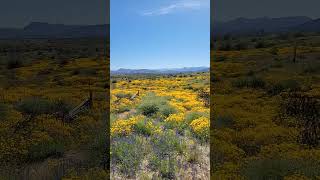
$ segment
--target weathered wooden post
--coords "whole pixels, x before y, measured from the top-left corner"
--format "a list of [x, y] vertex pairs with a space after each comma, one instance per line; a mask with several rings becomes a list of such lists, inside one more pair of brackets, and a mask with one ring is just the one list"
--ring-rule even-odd
[[93, 106], [93, 93], [91, 87], [92, 83], [90, 78], [89, 80], [89, 107], [92, 108]]
[[91, 109], [93, 106], [93, 94], [91, 88], [89, 91], [89, 105]]
[[293, 59], [293, 63], [297, 62], [296, 61], [297, 53], [297, 43], [295, 40], [294, 45], [294, 53], [293, 51], [294, 54]]

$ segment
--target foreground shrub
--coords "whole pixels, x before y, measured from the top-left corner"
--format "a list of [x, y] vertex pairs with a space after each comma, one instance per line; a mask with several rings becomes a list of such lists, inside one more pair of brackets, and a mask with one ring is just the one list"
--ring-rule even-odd
[[0, 117], [2, 118], [6, 118], [8, 111], [8, 107], [4, 104], [0, 103]]
[[249, 88], [253, 88], [257, 89], [260, 88], [264, 88], [266, 83], [265, 82], [263, 79], [253, 76], [249, 76], [249, 77], [242, 78], [232, 81], [232, 86], [239, 88], [245, 88], [243, 87]]
[[17, 110], [23, 113], [33, 116], [35, 116], [43, 114], [50, 114], [58, 112], [65, 114], [66, 113], [72, 108], [72, 105], [65, 102], [66, 101], [59, 100], [55, 101], [51, 101], [47, 99], [39, 97], [30, 97], [32, 98], [27, 98], [18, 103], [16, 109], [17, 107]]
[[210, 120], [206, 117], [201, 117], [194, 120], [190, 123], [190, 126], [192, 130], [196, 136], [197, 137], [201, 140], [203, 141], [207, 141], [209, 139], [210, 125]]
[[143, 119], [139, 121], [133, 126], [135, 132], [136, 132], [143, 135], [149, 136], [153, 133], [152, 130], [153, 130], [152, 127], [153, 126], [151, 122], [146, 120], [147, 119]]
[[45, 141], [43, 142], [42, 142], [32, 145], [29, 150], [28, 157], [29, 161], [38, 161], [43, 160], [47, 158], [52, 156], [56, 157], [60, 157], [63, 155], [64, 151], [64, 146], [62, 143], [50, 141]]
[[158, 105], [151, 102], [145, 102], [141, 104], [138, 108], [139, 112], [140, 110], [142, 114], [146, 116], [150, 117], [155, 114], [159, 111], [159, 107], [157, 106]]
[[211, 147], [215, 147], [210, 150], [212, 154], [212, 158], [211, 161], [215, 163], [213, 164], [216, 164], [216, 167], [212, 167], [212, 168], [216, 168], [219, 164], [223, 164], [225, 162], [229, 162], [238, 161], [242, 160], [245, 156], [245, 152], [241, 149], [235, 145], [231, 143], [222, 140], [214, 139], [213, 139], [211, 143], [212, 143]]
[[204, 116], [204, 113], [196, 112], [190, 112], [186, 114], [185, 121], [188, 125], [189, 124], [194, 120], [203, 116]]
[[185, 114], [183, 113], [179, 113], [175, 114], [171, 114], [170, 116], [168, 116], [164, 121], [167, 123], [165, 124], [171, 127], [177, 127], [181, 125], [182, 125], [183, 121], [184, 123]]
[[129, 136], [127, 137], [114, 139], [111, 145], [111, 162], [116, 166], [113, 166], [119, 168], [120, 172], [124, 174], [129, 177], [131, 177], [135, 176], [140, 167], [140, 165], [145, 154], [144, 153], [142, 147], [143, 147], [143, 143], [141, 138], [134, 136]]
[[174, 131], [169, 130], [163, 133], [159, 134], [158, 134], [152, 137], [151, 142], [152, 148], [154, 155], [151, 160], [151, 165], [155, 166], [153, 168], [159, 170], [162, 177], [165, 178], [173, 179], [175, 176], [175, 163], [176, 155], [182, 153], [184, 148], [186, 148], [184, 146], [176, 135]]
[[49, 100], [38, 97], [33, 97], [25, 99], [18, 103], [17, 107], [17, 111], [18, 110], [23, 113], [35, 116], [36, 115], [45, 114], [49, 114], [51, 111], [51, 103]]
[[83, 179], [88, 180], [92, 179], [97, 180], [104, 180], [109, 179], [110, 176], [109, 175], [104, 169], [99, 168], [81, 169], [79, 173], [79, 168], [73, 168], [68, 172], [69, 173], [62, 178], [63, 179]]
[[111, 136], [123, 136], [131, 134], [134, 130], [134, 125], [141, 121], [144, 121], [145, 117], [141, 115], [136, 115], [138, 116], [133, 116], [128, 119], [119, 119], [112, 122], [111, 127]]
[[233, 117], [228, 115], [224, 115], [220, 116], [221, 115], [217, 116], [214, 122], [214, 128], [232, 128], [235, 123]]
[[282, 179], [287, 176], [298, 174], [304, 175], [310, 178], [315, 178], [320, 175], [320, 163], [316, 161], [312, 160], [300, 159], [256, 159], [258, 160], [253, 160], [249, 161], [242, 171], [243, 175], [249, 179], [263, 180], [268, 179], [274, 179], [278, 180]]
[[294, 80], [285, 80], [283, 81], [282, 81], [271, 86], [271, 87], [268, 91], [269, 94], [274, 95], [280, 94], [281, 92], [286, 91], [296, 91], [300, 89], [300, 85], [298, 81]]

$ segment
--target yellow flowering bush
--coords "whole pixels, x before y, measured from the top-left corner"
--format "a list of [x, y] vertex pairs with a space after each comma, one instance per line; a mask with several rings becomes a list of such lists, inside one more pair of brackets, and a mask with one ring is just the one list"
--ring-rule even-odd
[[133, 132], [133, 126], [142, 119], [146, 118], [142, 115], [137, 115], [139, 116], [134, 116], [128, 119], [119, 119], [114, 122], [111, 126], [111, 136], [120, 135], [128, 135]]
[[193, 132], [202, 138], [207, 139], [209, 136], [209, 131], [210, 123], [208, 118], [206, 117], [202, 117], [198, 118], [194, 120], [190, 123], [190, 127], [192, 128]]
[[168, 115], [170, 116], [166, 118], [165, 121], [166, 122], [167, 122], [182, 123], [185, 117], [185, 113], [176, 113], [178, 114], [174, 114]]

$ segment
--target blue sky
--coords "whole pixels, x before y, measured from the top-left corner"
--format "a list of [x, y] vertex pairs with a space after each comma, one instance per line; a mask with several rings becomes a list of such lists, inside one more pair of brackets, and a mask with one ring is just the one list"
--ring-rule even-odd
[[131, 69], [144, 68], [152, 69], [163, 68], [193, 67], [196, 66], [209, 66], [210, 62], [210, 0], [115, 0], [111, 0], [111, 15], [110, 19], [111, 33], [111, 44], [110, 48], [111, 54], [111, 69], [127, 68]]

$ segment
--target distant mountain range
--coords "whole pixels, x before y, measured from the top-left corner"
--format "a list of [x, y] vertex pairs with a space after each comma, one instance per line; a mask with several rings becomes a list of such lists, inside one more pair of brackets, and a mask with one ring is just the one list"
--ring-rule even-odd
[[[291, 17], [269, 18], [270, 17], [252, 18], [238, 18], [233, 20], [227, 21], [218, 21], [214, 18], [212, 18], [211, 27], [211, 36], [215, 35], [236, 34], [255, 34], [263, 32], [266, 33], [297, 32], [320, 32], [320, 19], [313, 19], [308, 17], [302, 16], [293, 16]], [[33, 22], [23, 28], [0, 28], [0, 39], [10, 39], [43, 38], [76, 38], [99, 37], [105, 37], [109, 38], [110, 34], [110, 24], [94, 25], [75, 25], [53, 24], [46, 23], [40, 22]]]
[[113, 70], [112, 69], [111, 74], [119, 74], [117, 75], [124, 74], [172, 74], [185, 73], [202, 72], [207, 72], [209, 71], [209, 67], [186, 67], [182, 68], [176, 68], [158, 69], [126, 69], [122, 68], [117, 70]]
[[293, 17], [269, 18], [270, 17], [255, 18], [251, 19], [247, 18], [239, 18], [232, 20], [223, 22], [217, 21], [213, 18], [211, 25], [211, 33], [216, 35], [235, 34], [252, 34], [264, 32], [265, 33], [270, 33], [293, 32], [320, 32], [320, 19], [312, 19], [308, 17], [302, 16], [295, 16]]
[[77, 38], [98, 37], [109, 37], [110, 28], [109, 24], [97, 25], [71, 25], [57, 24], [53, 24], [38, 22], [33, 22], [25, 27], [20, 29], [16, 28], [0, 28], [0, 39], [14, 39], [37, 38]]

